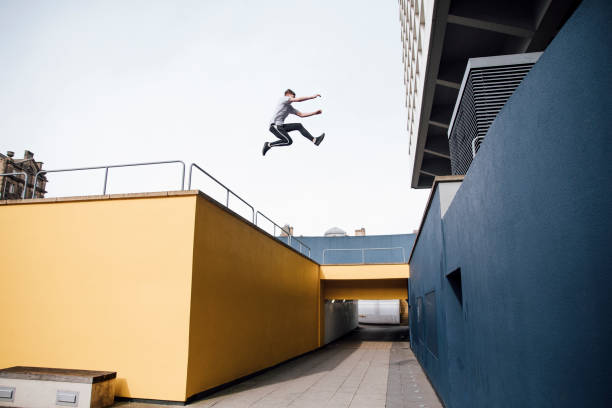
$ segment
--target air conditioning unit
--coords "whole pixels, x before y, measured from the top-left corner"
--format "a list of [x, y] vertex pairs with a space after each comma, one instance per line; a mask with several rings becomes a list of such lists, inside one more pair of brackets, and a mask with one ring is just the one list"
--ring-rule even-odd
[[539, 58], [542, 52], [475, 58], [469, 59], [450, 123], [448, 133], [451, 162], [451, 170], [453, 175], [465, 175], [489, 128], [497, 115]]

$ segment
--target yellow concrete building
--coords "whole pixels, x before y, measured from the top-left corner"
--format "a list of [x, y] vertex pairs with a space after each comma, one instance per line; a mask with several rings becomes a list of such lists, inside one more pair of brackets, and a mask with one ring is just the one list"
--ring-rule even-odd
[[117, 371], [116, 395], [121, 397], [176, 401], [185, 401], [197, 394], [277, 364], [320, 347], [324, 338], [324, 299], [343, 298], [360, 299], [373, 290], [377, 299], [392, 296], [406, 297], [407, 265], [370, 266], [368, 272], [354, 265], [352, 280], [350, 267], [321, 266], [198, 191], [7, 201], [0, 201], [0, 224], [15, 225], [10, 236], [0, 235], [3, 293], [0, 297], [0, 308], [5, 311], [0, 339], [0, 368], [21, 365]]

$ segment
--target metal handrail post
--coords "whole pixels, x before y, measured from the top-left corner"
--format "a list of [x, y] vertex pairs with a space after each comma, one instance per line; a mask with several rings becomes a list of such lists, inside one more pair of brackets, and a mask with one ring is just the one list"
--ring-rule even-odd
[[105, 170], [104, 184], [103, 189], [103, 195], [106, 195], [107, 184], [108, 174], [108, 167], [106, 167]]
[[182, 164], [182, 172], [181, 187], [181, 191], [184, 191], [185, 189], [185, 178], [186, 166], [184, 162], [182, 161], [179, 162]]
[[[26, 198], [26, 193], [28, 185], [29, 175], [25, 172], [12, 172], [10, 173], [1, 173], [0, 176], [22, 175], [24, 175], [25, 179], [24, 180], [24, 188], [21, 195], [23, 200], [24, 199]], [[4, 187], [2, 193], [2, 197], [4, 200], [6, 185], [6, 183], [4, 183]], [[34, 192], [35, 190], [35, 185], [34, 187]]]
[[[24, 172], [25, 176], [24, 184], [24, 188], [22, 194], [22, 199], [24, 199], [26, 198], [26, 194], [28, 183], [29, 176], [28, 174]], [[33, 190], [35, 191], [35, 187], [37, 186], [33, 186]]]
[[477, 152], [476, 145], [479, 141], [480, 142], [478, 145], [479, 147], [482, 142], [483, 139], [484, 141], [484, 136], [478, 136], [473, 139], [471, 144], [472, 146], [472, 150], [473, 160], [475, 157]]

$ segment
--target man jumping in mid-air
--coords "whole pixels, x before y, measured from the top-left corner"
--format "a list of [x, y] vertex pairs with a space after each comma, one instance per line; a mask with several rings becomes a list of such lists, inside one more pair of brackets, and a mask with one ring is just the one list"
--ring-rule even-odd
[[265, 156], [269, 149], [276, 146], [290, 146], [293, 142], [288, 132], [297, 130], [305, 137], [318, 146], [323, 140], [325, 135], [324, 133], [315, 138], [305, 129], [301, 123], [284, 123], [285, 118], [290, 114], [294, 114], [302, 118], [311, 116], [321, 114], [323, 110], [319, 110], [309, 113], [304, 113], [300, 112], [291, 106], [291, 102], [300, 102], [316, 98], [321, 96], [319, 94], [312, 96], [298, 98], [291, 89], [287, 89], [284, 94], [285, 96], [280, 99], [273, 115], [269, 129], [279, 140], [272, 142], [265, 142], [261, 153]]

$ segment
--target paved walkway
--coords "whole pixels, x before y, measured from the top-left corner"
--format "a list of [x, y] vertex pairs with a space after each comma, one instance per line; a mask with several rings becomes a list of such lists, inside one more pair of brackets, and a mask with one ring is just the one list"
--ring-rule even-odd
[[[406, 408], [419, 408], [442, 407], [422, 370], [409, 347], [407, 328], [395, 326], [362, 326], [350, 335], [317, 351], [292, 361], [189, 405], [195, 408], [212, 407], [216, 408], [259, 407], [263, 408], [290, 407], [300, 408], [317, 407], [375, 408], [379, 407]], [[130, 408], [161, 407], [157, 405], [137, 403], [118, 403], [117, 407]]]

